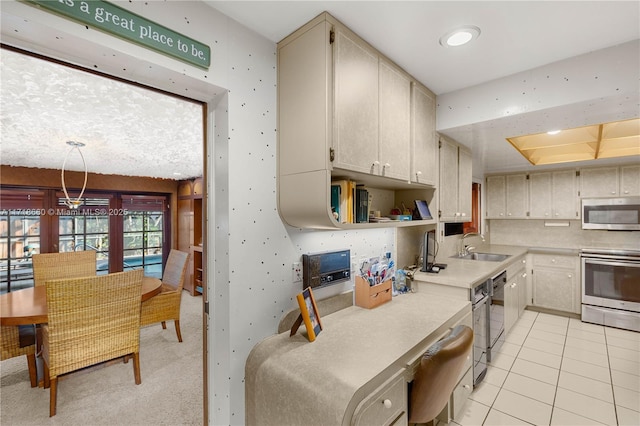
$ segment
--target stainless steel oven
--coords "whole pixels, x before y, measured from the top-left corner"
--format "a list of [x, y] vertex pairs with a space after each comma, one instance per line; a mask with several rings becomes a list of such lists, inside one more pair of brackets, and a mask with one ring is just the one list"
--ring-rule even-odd
[[582, 290], [582, 321], [637, 331], [640, 331], [640, 250], [582, 249], [581, 254]]

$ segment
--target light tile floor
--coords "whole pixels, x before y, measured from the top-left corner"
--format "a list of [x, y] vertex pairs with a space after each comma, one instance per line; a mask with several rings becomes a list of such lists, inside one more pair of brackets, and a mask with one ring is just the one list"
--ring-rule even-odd
[[450, 424], [463, 426], [494, 425], [631, 425], [640, 426], [640, 333], [584, 323], [576, 319], [529, 311], [525, 311], [507, 336], [504, 344], [494, 362], [490, 364], [485, 380], [474, 390], [458, 418]]

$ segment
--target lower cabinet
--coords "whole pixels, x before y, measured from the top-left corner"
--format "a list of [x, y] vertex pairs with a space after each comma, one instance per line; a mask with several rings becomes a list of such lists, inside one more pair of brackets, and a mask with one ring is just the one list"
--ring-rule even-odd
[[356, 425], [367, 426], [375, 424], [378, 425], [406, 425], [408, 420], [407, 407], [407, 388], [405, 375], [405, 371], [403, 368], [370, 395], [361, 401], [354, 413], [352, 424]]
[[580, 282], [578, 278], [578, 264], [579, 260], [578, 256], [550, 254], [533, 254], [532, 287], [533, 305], [539, 307], [574, 313], [580, 313]]
[[515, 324], [527, 305], [526, 259], [524, 256], [516, 260], [507, 267], [507, 281], [504, 292], [505, 333], [508, 333], [514, 324]]

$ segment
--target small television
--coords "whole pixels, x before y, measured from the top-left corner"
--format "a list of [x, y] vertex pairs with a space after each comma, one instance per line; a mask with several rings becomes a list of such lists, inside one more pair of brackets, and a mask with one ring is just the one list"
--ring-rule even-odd
[[422, 247], [422, 257], [423, 261], [421, 271], [424, 272], [432, 272], [437, 252], [437, 246], [435, 230], [425, 232]]

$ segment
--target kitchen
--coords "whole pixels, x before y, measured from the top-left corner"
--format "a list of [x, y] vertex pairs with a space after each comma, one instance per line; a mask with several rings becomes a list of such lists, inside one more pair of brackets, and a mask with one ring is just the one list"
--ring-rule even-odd
[[[265, 179], [250, 179], [244, 170], [236, 170], [228, 164], [244, 164], [264, 176], [275, 177], [275, 134], [258, 141], [244, 134], [237, 136], [241, 129], [259, 135], [267, 129], [275, 129], [275, 88], [257, 87], [262, 98], [256, 103], [248, 102], [255, 98], [252, 82], [260, 77], [275, 85], [275, 46], [243, 28], [225, 16], [200, 6], [192, 6], [219, 25], [214, 27], [215, 36], [207, 36], [213, 46], [216, 39], [225, 46], [232, 44], [239, 49], [231, 53], [232, 58], [220, 63], [222, 68], [233, 63], [237, 71], [221, 71], [214, 84], [233, 89], [234, 95], [228, 100], [234, 107], [227, 113], [223, 107], [216, 112], [221, 117], [228, 115], [229, 122], [227, 131], [248, 144], [244, 147], [230, 143], [226, 166], [217, 170], [231, 174], [229, 199], [217, 198], [210, 211], [219, 212], [221, 233], [231, 232], [233, 238], [216, 235], [217, 264], [227, 265], [218, 271], [212, 292], [219, 293], [222, 302], [216, 302], [213, 321], [221, 326], [213, 331], [212, 341], [228, 342], [227, 347], [217, 346], [212, 349], [213, 360], [221, 359], [222, 365], [212, 373], [211, 386], [216, 388], [219, 398], [212, 396], [216, 422], [231, 423], [231, 415], [243, 417], [243, 384], [245, 356], [255, 344], [273, 332], [282, 314], [293, 307], [292, 297], [299, 291], [299, 287], [291, 285], [291, 263], [308, 252], [349, 247], [357, 258], [375, 255], [387, 250], [394, 252], [398, 261], [415, 257], [422, 233], [403, 227], [318, 232], [300, 231], [284, 226], [277, 214], [273, 197], [275, 184]], [[527, 246], [576, 249], [586, 246], [633, 247], [638, 243], [636, 235], [601, 231], [583, 232], [576, 220], [569, 221], [569, 227], [544, 227], [541, 220], [505, 220], [487, 220], [481, 230], [492, 244], [519, 245], [527, 238]], [[3, 19], [13, 14], [47, 27], [55, 26], [71, 39], [85, 40], [84, 31], [65, 21], [55, 20], [22, 4], [3, 5]], [[147, 7], [136, 4], [130, 6], [140, 13], [163, 22], [173, 22], [171, 15], [180, 12], [168, 3], [169, 12], [150, 3]], [[462, 113], [457, 119], [439, 113], [440, 129], [460, 127], [460, 132], [469, 134], [487, 130], [470, 128], [474, 116], [465, 121]], [[113, 41], [104, 35], [92, 33], [96, 43], [114, 50], [116, 57], [124, 55], [128, 58], [140, 55], [140, 51]], [[454, 256], [459, 236], [442, 238], [438, 262], [449, 263], [447, 254]], [[180, 69], [168, 60], [154, 57], [151, 61], [169, 69], [179, 82], [185, 81]], [[92, 68], [91, 49], [79, 49], [66, 55], [84, 58], [80, 61]], [[224, 282], [255, 282], [256, 275], [266, 277], [263, 286], [240, 285], [225, 287]], [[11, 21], [3, 24], [3, 42], [17, 37], [8, 30], [17, 24]], [[452, 93], [450, 110], [479, 110], [468, 107], [462, 98], [457, 105]], [[502, 164], [523, 164], [518, 160], [495, 156], [486, 160]], [[324, 297], [350, 289], [342, 284], [318, 294]], [[245, 203], [251, 198], [252, 209], [235, 209], [233, 215], [224, 215], [234, 207]], [[500, 89], [494, 82], [491, 95], [507, 93], [507, 88]], [[257, 63], [257, 52], [274, 57]], [[246, 259], [256, 259], [256, 268], [246, 268]], [[200, 91], [195, 88], [196, 96], [208, 99], [206, 90]], [[193, 85], [198, 87], [204, 79], [198, 74]], [[621, 88], [621, 92], [633, 92], [636, 79], [630, 88]], [[572, 98], [571, 103], [587, 102], [586, 95], [583, 99]], [[474, 175], [474, 181], [484, 183], [484, 177]], [[473, 155], [482, 158], [482, 152], [473, 148]], [[97, 57], [94, 62], [105, 66], [104, 59]], [[20, 33], [35, 37], [25, 27]], [[128, 76], [113, 66], [114, 74]], [[183, 31], [187, 32], [192, 30], [185, 22]], [[234, 326], [234, 335], [229, 330], [225, 324]], [[487, 101], [477, 96], [477, 105]], [[248, 45], [231, 38], [236, 35]], [[263, 119], [265, 111], [269, 111], [269, 120]], [[17, 40], [16, 45], [29, 44], [22, 40]], [[224, 174], [217, 183], [224, 185]], [[404, 241], [414, 241], [404, 248]], [[297, 28], [307, 19], [295, 23]], [[56, 56], [67, 57], [58, 50]], [[210, 269], [216, 270], [211, 258]], [[40, 40], [37, 45], [48, 45]], [[549, 103], [548, 108], [559, 106]], [[441, 98], [441, 105], [448, 99]], [[241, 75], [240, 69], [248, 71]], [[152, 83], [148, 77], [143, 80]]]

